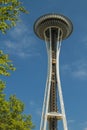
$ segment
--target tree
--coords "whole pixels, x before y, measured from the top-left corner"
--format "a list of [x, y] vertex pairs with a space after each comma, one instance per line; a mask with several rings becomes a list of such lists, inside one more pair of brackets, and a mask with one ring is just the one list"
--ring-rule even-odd
[[31, 120], [31, 116], [30, 115], [26, 115], [22, 114], [24, 109], [24, 105], [18, 98], [17, 99], [15, 95], [10, 96], [9, 100], [6, 100], [5, 98], [5, 94], [3, 92], [5, 87], [5, 83], [2, 81], [0, 81], [0, 130], [32, 130], [30, 129], [34, 128], [34, 126]]
[[[15, 96], [17, 95], [11, 95], [7, 101], [6, 99], [6, 95], [4, 94], [4, 90], [6, 86], [6, 83], [4, 81], [0, 80], [0, 130], [30, 130], [34, 128], [34, 126], [31, 119], [31, 115], [27, 115], [23, 114], [24, 108], [24, 104]], [[13, 72], [15, 69], [15, 67], [13, 65], [11, 60], [9, 60], [9, 56], [8, 55], [3, 53], [3, 51], [0, 51], [0, 75], [7, 76], [11, 75], [10, 74], [11, 69]]]
[[22, 2], [19, 1], [21, 0], [0, 0], [0, 30], [2, 33], [6, 33], [6, 31], [14, 26], [16, 26], [16, 23], [19, 19], [19, 15], [22, 11], [24, 13], [28, 13], [28, 11], [22, 6]]
[[9, 57], [6, 53], [5, 55], [1, 49], [0, 51], [0, 75], [9, 76], [10, 76], [10, 71], [9, 73], [10, 70], [15, 71], [16, 68], [14, 67], [11, 60], [9, 60]]
[[[6, 95], [4, 94], [4, 90], [6, 86], [6, 83], [4, 81], [0, 80], [0, 130], [30, 130], [35, 127], [34, 126], [32, 122], [31, 117], [32, 116], [23, 114], [24, 108], [24, 104], [15, 96], [17, 95], [11, 95], [7, 101], [6, 99]], [[27, 12], [24, 7], [23, 7], [21, 2], [18, 0], [0, 0], [0, 30], [2, 33], [6, 33], [6, 31], [16, 25], [16, 23], [19, 19], [19, 15], [21, 12], [26, 13], [28, 13]], [[9, 60], [9, 55], [5, 54], [4, 54], [2, 50], [0, 50], [0, 75], [7, 76], [9, 76], [11, 70], [14, 71], [15, 69], [15, 67], [13, 65], [11, 60]]]

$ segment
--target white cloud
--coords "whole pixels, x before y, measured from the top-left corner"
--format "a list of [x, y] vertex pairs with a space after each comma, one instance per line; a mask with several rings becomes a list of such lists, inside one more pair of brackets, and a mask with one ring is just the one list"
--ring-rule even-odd
[[25, 25], [23, 24], [18, 24], [10, 33], [11, 37], [16, 38], [18, 38], [22, 36], [28, 32], [29, 31]]
[[[81, 42], [86, 43], [87, 43], [87, 35], [86, 35], [82, 36], [81, 41]], [[87, 32], [85, 33], [86, 34], [87, 34]]]
[[64, 74], [66, 74], [66, 72], [71, 72], [71, 66], [67, 64], [63, 65], [62, 64], [61, 69]]
[[35, 102], [33, 101], [31, 101], [29, 102], [30, 106], [34, 106], [35, 104]]
[[84, 130], [87, 130], [87, 128], [84, 128]]
[[4, 49], [8, 52], [6, 53], [12, 54], [18, 56], [22, 58], [26, 58], [30, 56], [34, 56], [32, 55], [36, 56], [39, 55], [39, 51], [36, 45], [36, 41], [33, 35], [32, 36], [33, 32], [32, 32], [28, 29], [26, 25], [22, 24], [17, 26], [11, 31], [10, 32], [8, 36], [8, 39], [7, 39], [3, 41]]
[[75, 120], [71, 120], [73, 119], [69, 120], [68, 121], [69, 125], [70, 124], [75, 122]]
[[[29, 36], [29, 35], [32, 35], [32, 31], [31, 31], [29, 26], [27, 27], [25, 24], [25, 23], [22, 22], [22, 23], [19, 23], [16, 27], [14, 27], [14, 29], [12, 31], [9, 32], [9, 34], [11, 37], [15, 39], [20, 39], [21, 40], [20, 38], [23, 38], [24, 36], [27, 36], [28, 35]], [[23, 36], [23, 37], [22, 37]]]
[[87, 62], [83, 60], [79, 60], [81, 61], [76, 61], [75, 63], [69, 64], [71, 65], [66, 64], [61, 67], [62, 72], [65, 74], [67, 74], [75, 78], [81, 79], [84, 80], [82, 79], [87, 79]]
[[75, 69], [72, 73], [72, 75], [77, 78], [82, 79], [86, 79], [87, 77], [87, 65], [86, 61], [82, 61], [84, 60], [80, 61], [82, 60], [79, 61], [74, 64], [74, 67]]
[[84, 79], [87, 78], [87, 70], [83, 69], [80, 70], [79, 68], [77, 71], [72, 72], [73, 76], [80, 79]]
[[42, 111], [39, 105], [40, 104], [38, 104], [34, 101], [31, 100], [29, 103], [30, 107], [34, 110], [34, 112], [37, 116], [41, 116]]
[[37, 109], [36, 112], [37, 115], [40, 116], [41, 116], [41, 112], [43, 112], [39, 109]]

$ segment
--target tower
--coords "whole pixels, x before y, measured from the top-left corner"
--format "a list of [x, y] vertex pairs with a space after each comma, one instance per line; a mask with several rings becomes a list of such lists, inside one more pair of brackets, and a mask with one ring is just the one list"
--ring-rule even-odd
[[[46, 45], [48, 54], [48, 72], [46, 85], [44, 99], [42, 113], [40, 128], [40, 130], [47, 130], [45, 129], [52, 130], [57, 130], [58, 128], [58, 121], [61, 120], [63, 121], [63, 126], [64, 130], [68, 130], [67, 123], [64, 106], [62, 91], [61, 86], [59, 70], [59, 57], [61, 45], [61, 41], [67, 38], [72, 33], [73, 27], [73, 26], [70, 20], [66, 17], [62, 15], [58, 14], [47, 14], [42, 16], [38, 19], [37, 20], [34, 25], [34, 31], [39, 38], [46, 41]], [[58, 100], [60, 103], [60, 109], [59, 111], [58, 104]]]

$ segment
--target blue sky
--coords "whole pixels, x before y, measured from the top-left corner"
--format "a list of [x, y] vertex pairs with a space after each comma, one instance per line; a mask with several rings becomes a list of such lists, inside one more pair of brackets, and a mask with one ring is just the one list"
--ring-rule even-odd
[[26, 0], [24, 1], [22, 0], [24, 5], [30, 13], [29, 15], [22, 15], [20, 16], [22, 20], [16, 27], [8, 31], [6, 35], [4, 37], [1, 33], [0, 36], [0, 49], [3, 49], [5, 53], [8, 53], [13, 62], [17, 69], [10, 77], [4, 78], [7, 82], [7, 87], [5, 91], [8, 97], [11, 94], [16, 94], [18, 98], [22, 100], [25, 104], [26, 108], [25, 109], [25, 113], [27, 114], [31, 114], [34, 122], [36, 126], [35, 130], [39, 129], [41, 113], [42, 108], [42, 104], [44, 96], [44, 91], [46, 82], [47, 70], [47, 56], [45, 42], [37, 38], [33, 31], [33, 25], [36, 19], [40, 16], [47, 13], [57, 13], [62, 14], [70, 18], [72, 22], [74, 27], [72, 35], [67, 39], [62, 42], [62, 45], [60, 57], [60, 69], [61, 79], [63, 94], [68, 125], [69, 130], [87, 130], [87, 1], [85, 0], [71, 0], [73, 1], [67, 0], [43, 0], [45, 1], [39, 0]]

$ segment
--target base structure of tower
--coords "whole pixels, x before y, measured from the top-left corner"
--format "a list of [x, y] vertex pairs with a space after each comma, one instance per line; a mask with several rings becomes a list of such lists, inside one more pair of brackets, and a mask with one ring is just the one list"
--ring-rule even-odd
[[[62, 15], [56, 14], [48, 14], [43, 16], [38, 19], [37, 20], [34, 25], [34, 30], [37, 36], [42, 39], [45, 40], [48, 54], [48, 72], [46, 85], [44, 99], [42, 113], [40, 128], [40, 130], [57, 130], [58, 128], [58, 121], [61, 120], [63, 121], [63, 126], [64, 130], [68, 130], [67, 123], [64, 106], [63, 97], [62, 92], [60, 79], [59, 66], [59, 58], [61, 45], [61, 41], [68, 37], [72, 32], [73, 28], [71, 21], [66, 17]], [[59, 111], [58, 101], [60, 105], [60, 109]]]

